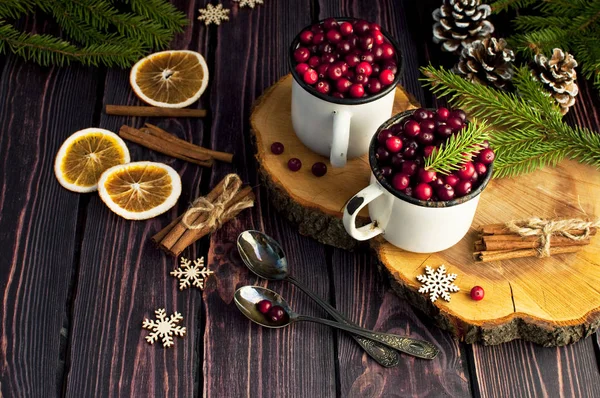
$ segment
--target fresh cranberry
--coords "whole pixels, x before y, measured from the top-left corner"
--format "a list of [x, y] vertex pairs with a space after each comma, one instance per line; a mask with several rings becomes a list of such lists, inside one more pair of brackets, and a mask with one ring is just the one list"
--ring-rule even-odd
[[333, 64], [333, 65], [340, 68], [342, 72], [342, 74], [345, 74], [348, 70], [348, 66], [346, 62], [342, 61], [338, 61]]
[[487, 170], [487, 166], [484, 164], [480, 162], [475, 162], [474, 165], [475, 171], [479, 176], [483, 176], [486, 174]]
[[351, 97], [356, 98], [361, 98], [364, 94], [365, 93], [364, 86], [361, 84], [354, 84], [350, 87], [349, 92]]
[[308, 61], [310, 57], [310, 52], [307, 48], [303, 47], [298, 47], [294, 52], [294, 59], [298, 62], [300, 63]]
[[461, 170], [460, 168], [457, 172], [456, 170], [456, 175], [462, 180], [470, 180], [475, 170], [474, 164], [471, 162], [466, 162], [466, 163], [462, 165]]
[[479, 174], [475, 171], [472, 176], [470, 180], [472, 182], [473, 186], [474, 187], [475, 187], [477, 182], [478, 182], [479, 178]]
[[272, 306], [272, 303], [268, 300], [264, 299], [266, 300], [262, 300], [257, 303], [257, 308], [261, 314], [267, 314]]
[[334, 29], [338, 27], [338, 22], [333, 18], [328, 18], [323, 21], [323, 28], [327, 30]]
[[466, 113], [462, 110], [458, 109], [457, 110], [453, 110], [450, 115], [450, 117], [457, 117], [461, 119], [464, 123], [466, 121], [467, 117]]
[[450, 114], [450, 112], [448, 109], [443, 107], [439, 107], [436, 112], [437, 119], [441, 121], [445, 121], [449, 118]]
[[386, 70], [390, 70], [394, 75], [397, 74], [398, 70], [397, 65], [394, 61], [387, 60], [389, 61], [385, 61], [382, 65], [382, 68]]
[[274, 306], [269, 309], [267, 316], [271, 322], [278, 323], [286, 319], [287, 315], [283, 308], [280, 306]]
[[434, 117], [434, 112], [430, 110], [427, 110], [428, 116], [429, 119], [433, 119]]
[[470, 294], [471, 298], [476, 301], [479, 301], [483, 299], [485, 294], [484, 289], [480, 286], [476, 286], [471, 289]]
[[472, 184], [471, 181], [465, 180], [460, 180], [456, 185], [454, 188], [456, 193], [459, 197], [467, 195], [471, 192], [472, 188]]
[[434, 121], [429, 119], [427, 119], [420, 122], [420, 129], [421, 133], [433, 133], [436, 127], [436, 125]]
[[427, 132], [421, 131], [418, 137], [418, 142], [426, 146], [431, 145], [433, 142], [435, 137], [433, 133], [431, 132]]
[[366, 62], [361, 62], [356, 66], [355, 70], [357, 74], [365, 74], [366, 76], [370, 76], [372, 73], [372, 65]]
[[345, 40], [341, 40], [337, 45], [337, 49], [340, 54], [345, 54], [349, 53], [352, 49], [352, 47], [349, 41]]
[[478, 157], [479, 162], [483, 163], [484, 165], [488, 165], [492, 163], [493, 162], [495, 158], [495, 154], [492, 149], [488, 148], [484, 148], [480, 153]]
[[316, 56], [311, 56], [308, 61], [308, 65], [312, 68], [315, 68], [320, 65], [321, 61], [320, 62], [320, 57]]
[[463, 120], [458, 117], [451, 117], [447, 120], [447, 124], [453, 131], [457, 131], [460, 130], [463, 126]]
[[416, 137], [420, 132], [420, 126], [418, 122], [414, 120], [408, 120], [404, 125], [403, 130], [405, 135], [409, 136], [410, 137]]
[[360, 63], [361, 62], [359, 56], [355, 54], [350, 54], [345, 57], [346, 63], [347, 63], [349, 67], [354, 67]]
[[380, 92], [382, 90], [382, 86], [378, 79], [374, 78], [370, 78], [368, 81], [367, 86], [367, 91], [372, 94], [376, 94]]
[[416, 185], [414, 191], [414, 195], [417, 199], [424, 200], [429, 200], [432, 196], [433, 192], [432, 187], [428, 184], [423, 182]]
[[373, 37], [365, 35], [359, 38], [359, 45], [361, 49], [365, 50], [369, 50], [372, 48], [374, 41]]
[[402, 141], [399, 137], [395, 136], [393, 136], [387, 139], [385, 144], [388, 151], [392, 153], [396, 153], [400, 151], [401, 150], [403, 145]]
[[444, 124], [440, 124], [436, 129], [436, 131], [437, 135], [443, 138], [446, 138], [452, 135], [452, 130], [448, 125]]
[[379, 31], [377, 31], [373, 33], [373, 35], [374, 43], [378, 45], [382, 45], [385, 41], [384, 35]]
[[403, 153], [403, 156], [407, 159], [413, 159], [417, 156], [417, 152], [415, 148], [409, 147], [405, 147], [402, 153]]
[[418, 174], [418, 179], [420, 182], [429, 183], [434, 181], [437, 177], [437, 173], [433, 170], [419, 169]]
[[291, 171], [295, 172], [299, 171], [302, 166], [300, 159], [296, 158], [290, 158], [288, 162], [288, 167]]
[[363, 85], [363, 86], [367, 84], [369, 79], [368, 76], [367, 76], [363, 74], [356, 74], [354, 78], [354, 82], [359, 84]]
[[430, 156], [432, 152], [436, 149], [436, 147], [432, 145], [428, 145], [423, 148], [423, 154], [424, 158], [426, 158]]
[[310, 67], [308, 64], [304, 63], [298, 63], [300, 64], [296, 65], [295, 69], [298, 74], [302, 76]]
[[325, 163], [321, 162], [317, 162], [315, 163], [314, 163], [311, 170], [312, 170], [313, 175], [320, 177], [324, 176], [327, 172], [327, 167]]
[[335, 62], [336, 61], [336, 57], [332, 54], [331, 54], [326, 53], [322, 55], [320, 59], [321, 61], [321, 63], [326, 63], [330, 64]]
[[377, 63], [373, 63], [375, 64], [372, 64], [372, 76], [374, 77], [379, 76], [380, 72], [381, 72], [381, 68], [379, 64]]
[[[328, 54], [332, 54], [334, 50], [334, 47], [329, 43], [325, 42], [319, 45], [317, 51], [323, 54], [328, 53]], [[334, 56], [336, 55], [334, 54], [333, 54]]]
[[329, 68], [329, 64], [321, 64], [316, 68], [318, 75], [319, 79], [324, 79], [327, 75], [327, 73]]
[[309, 69], [304, 73], [303, 78], [304, 82], [310, 85], [314, 85], [318, 80], [318, 72], [313, 69]]
[[382, 59], [383, 55], [383, 48], [379, 45], [374, 45], [371, 51], [372, 54], [375, 61], [379, 61]]
[[323, 32], [323, 27], [319, 24], [315, 24], [311, 26], [311, 31], [316, 34], [317, 33]]
[[391, 163], [394, 169], [397, 170], [401, 170], [402, 164], [405, 162], [404, 157], [402, 153], [398, 152], [399, 153], [395, 153], [391, 158]]
[[410, 160], [407, 160], [403, 162], [401, 171], [404, 174], [411, 176], [415, 174], [417, 172], [418, 166], [415, 162]]
[[364, 53], [360, 55], [361, 62], [362, 61], [370, 63], [373, 63], [374, 61], [374, 57], [372, 53]]
[[324, 33], [320, 32], [319, 33], [315, 33], [312, 40], [312, 43], [318, 45], [324, 42], [325, 38], [325, 37]]
[[314, 33], [308, 30], [301, 32], [300, 37], [299, 35], [300, 41], [304, 44], [311, 44], [314, 36]]
[[317, 83], [316, 88], [318, 92], [324, 94], [328, 94], [330, 91], [330, 86], [328, 82], [322, 80]]
[[335, 98], [339, 98], [342, 99], [346, 97], [341, 93], [337, 91], [334, 92], [330, 95]]
[[394, 188], [401, 191], [405, 189], [409, 186], [410, 182], [410, 176], [406, 174], [400, 173], [393, 175], [392, 181], [391, 183]]
[[370, 29], [370, 25], [367, 21], [363, 20], [359, 20], [354, 23], [354, 30], [358, 35], [362, 35], [366, 34], [369, 30]]
[[455, 174], [450, 174], [446, 176], [445, 177], [445, 182], [452, 187], [456, 187], [456, 186], [460, 180]]
[[343, 74], [342, 69], [339, 65], [334, 64], [329, 67], [328, 72], [327, 74], [330, 79], [335, 81], [341, 78]]
[[340, 42], [342, 38], [342, 36], [340, 32], [338, 30], [332, 29], [333, 30], [328, 30], [326, 36], [328, 41], [333, 44], [336, 44]]
[[283, 153], [284, 151], [284, 145], [280, 142], [274, 142], [271, 146], [271, 152], [276, 155], [279, 155]]
[[395, 75], [390, 70], [386, 69], [382, 71], [381, 72], [379, 76], [379, 81], [385, 86], [389, 85], [393, 83], [395, 79]]
[[395, 55], [395, 51], [392, 45], [388, 43], [385, 43], [382, 45], [383, 51], [382, 59], [390, 59], [394, 57]]
[[339, 26], [340, 33], [344, 36], [347, 36], [353, 33], [353, 27], [351, 23], [347, 22], [342, 22]]
[[387, 140], [392, 137], [394, 136], [392, 130], [388, 129], [382, 129], [378, 134], [377, 138], [378, 142], [382, 145], [385, 145]]
[[438, 196], [440, 200], [444, 201], [448, 201], [454, 199], [455, 195], [455, 193], [454, 188], [450, 185], [446, 183], [446, 184], [439, 186], [436, 191]]
[[336, 86], [337, 90], [341, 93], [345, 93], [348, 91], [352, 84], [349, 79], [343, 78], [341, 78], [336, 81]]
[[375, 156], [380, 162], [384, 162], [388, 160], [390, 158], [390, 154], [388, 150], [383, 146], [381, 146], [377, 148]]

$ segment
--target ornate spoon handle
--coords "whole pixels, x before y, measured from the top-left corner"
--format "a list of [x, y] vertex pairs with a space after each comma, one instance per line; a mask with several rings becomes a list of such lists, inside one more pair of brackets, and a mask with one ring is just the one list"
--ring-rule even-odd
[[[381, 365], [385, 367], [393, 367], [398, 365], [400, 358], [398, 354], [395, 350], [388, 347], [368, 338], [353, 333], [352, 337], [371, 357]], [[306, 287], [301, 282], [290, 276], [286, 279], [296, 286], [320, 306], [335, 319], [342, 324], [359, 327], [350, 321], [341, 313]]]
[[436, 357], [439, 352], [435, 346], [428, 342], [392, 334], [380, 333], [361, 328], [324, 319], [307, 316], [296, 316], [294, 321], [305, 321], [319, 323], [362, 336], [382, 344], [413, 356], [425, 359], [432, 359]]

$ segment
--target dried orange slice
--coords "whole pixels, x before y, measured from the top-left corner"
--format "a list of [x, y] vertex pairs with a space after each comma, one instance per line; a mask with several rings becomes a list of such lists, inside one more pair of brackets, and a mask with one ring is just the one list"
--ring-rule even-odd
[[183, 108], [198, 100], [207, 87], [209, 77], [208, 68], [202, 55], [194, 51], [182, 50], [173, 50], [154, 53], [137, 62], [133, 67], [130, 74], [130, 82], [135, 93], [144, 101], [153, 106], [172, 108]]
[[98, 183], [98, 191], [101, 199], [115, 213], [127, 219], [134, 220], [141, 220], [151, 218], [164, 213], [175, 205], [181, 193], [181, 182], [180, 177], [174, 169], [162, 163], [148, 162], [133, 162], [127, 164], [114, 166], [103, 173]]
[[113, 166], [129, 162], [131, 157], [124, 141], [117, 135], [110, 131], [98, 128], [88, 128], [76, 132], [66, 139], [57, 153], [54, 168], [56, 177], [62, 186], [72, 191], [83, 193], [96, 190], [98, 181], [103, 172]]

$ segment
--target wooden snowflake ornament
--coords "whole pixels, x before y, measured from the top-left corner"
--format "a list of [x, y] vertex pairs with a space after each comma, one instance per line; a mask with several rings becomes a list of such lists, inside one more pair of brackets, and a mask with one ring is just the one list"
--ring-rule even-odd
[[256, 4], [263, 4], [263, 0], [233, 0], [234, 2], [238, 2], [241, 9], [243, 7], [247, 7], [254, 8]]
[[450, 292], [459, 292], [459, 287], [452, 283], [457, 278], [457, 274], [446, 274], [445, 265], [440, 265], [435, 272], [432, 267], [426, 266], [425, 274], [416, 277], [422, 284], [418, 291], [420, 293], [428, 293], [432, 302], [434, 302], [441, 296], [445, 301], [450, 302]]
[[152, 344], [160, 338], [164, 347], [169, 347], [173, 345], [173, 335], [183, 337], [186, 332], [186, 328], [177, 325], [183, 318], [180, 313], [176, 312], [168, 318], [165, 309], [157, 309], [155, 312], [157, 321], [146, 319], [143, 322], [142, 328], [151, 330], [151, 333], [147, 336], [145, 338], [148, 343]]
[[180, 280], [179, 289], [183, 290], [188, 288], [192, 285], [202, 290], [204, 289], [204, 283], [206, 278], [214, 272], [205, 267], [203, 257], [195, 260], [193, 266], [191, 266], [191, 261], [182, 257], [180, 267], [169, 273]]
[[205, 25], [213, 24], [220, 25], [222, 21], [229, 21], [229, 9], [223, 8], [223, 4], [217, 4], [217, 6], [213, 6], [212, 4], [207, 4], [206, 8], [202, 9], [199, 9], [200, 15], [198, 18], [198, 20], [204, 21]]

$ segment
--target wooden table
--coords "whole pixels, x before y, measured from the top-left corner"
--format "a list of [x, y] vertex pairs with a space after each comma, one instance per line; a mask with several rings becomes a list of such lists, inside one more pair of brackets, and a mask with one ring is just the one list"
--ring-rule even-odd
[[[375, 1], [267, 0], [253, 10], [233, 7], [229, 22], [208, 29], [196, 20], [197, 10], [208, 1], [176, 1], [179, 8], [187, 12], [193, 24], [173, 42], [173, 48], [185, 48], [205, 53], [211, 73], [210, 87], [196, 106], [209, 109], [209, 116], [202, 120], [174, 119], [148, 119], [187, 140], [236, 155], [235, 165], [219, 163], [209, 170], [178, 161], [131, 144], [132, 160], [158, 160], [175, 166], [183, 178], [183, 193], [178, 207], [157, 218], [143, 222], [128, 222], [111, 213], [95, 194], [79, 195], [63, 190], [53, 177], [53, 159], [62, 141], [74, 131], [93, 125], [115, 131], [124, 123], [139, 126], [147, 119], [106, 116], [103, 111], [104, 104], [141, 104], [129, 87], [127, 70], [77, 67], [43, 68], [10, 56], [1, 57], [0, 114], [0, 295], [0, 397], [42, 397], [165, 396], [256, 397], [443, 396], [600, 396], [600, 343], [596, 335], [564, 348], [545, 348], [517, 341], [497, 346], [466, 345], [456, 341], [392, 293], [367, 251], [351, 253], [329, 247], [299, 235], [295, 227], [274, 211], [263, 187], [256, 189], [259, 205], [185, 253], [187, 257], [205, 256], [215, 275], [202, 293], [196, 290], [178, 291], [176, 282], [168, 273], [177, 263], [153, 248], [148, 238], [228, 172], [236, 171], [247, 181], [259, 187], [249, 130], [249, 117], [253, 100], [288, 71], [287, 46], [296, 32], [313, 20], [336, 15], [359, 16], [376, 21], [398, 38], [405, 57], [404, 85], [423, 105], [434, 106], [438, 103], [420, 86], [418, 66], [441, 59], [438, 47], [431, 42], [431, 12], [438, 1], [384, 0]], [[281, 330], [262, 329], [241, 317], [232, 301], [234, 290], [243, 284], [259, 284], [280, 291], [299, 312], [322, 316], [322, 312], [290, 285], [259, 281], [245, 269], [234, 246], [238, 233], [250, 228], [263, 230], [280, 241], [287, 251], [294, 275], [365, 327], [428, 339], [440, 346], [442, 353], [432, 362], [403, 357], [399, 368], [383, 369], [370, 360], [349, 337], [318, 325], [300, 324]], [[183, 314], [188, 333], [170, 349], [147, 345], [140, 323], [160, 306]], [[579, 99], [566, 121], [600, 130], [600, 116], [596, 111], [598, 93], [582, 82]], [[27, 20], [26, 27], [52, 30], [43, 20]]]

